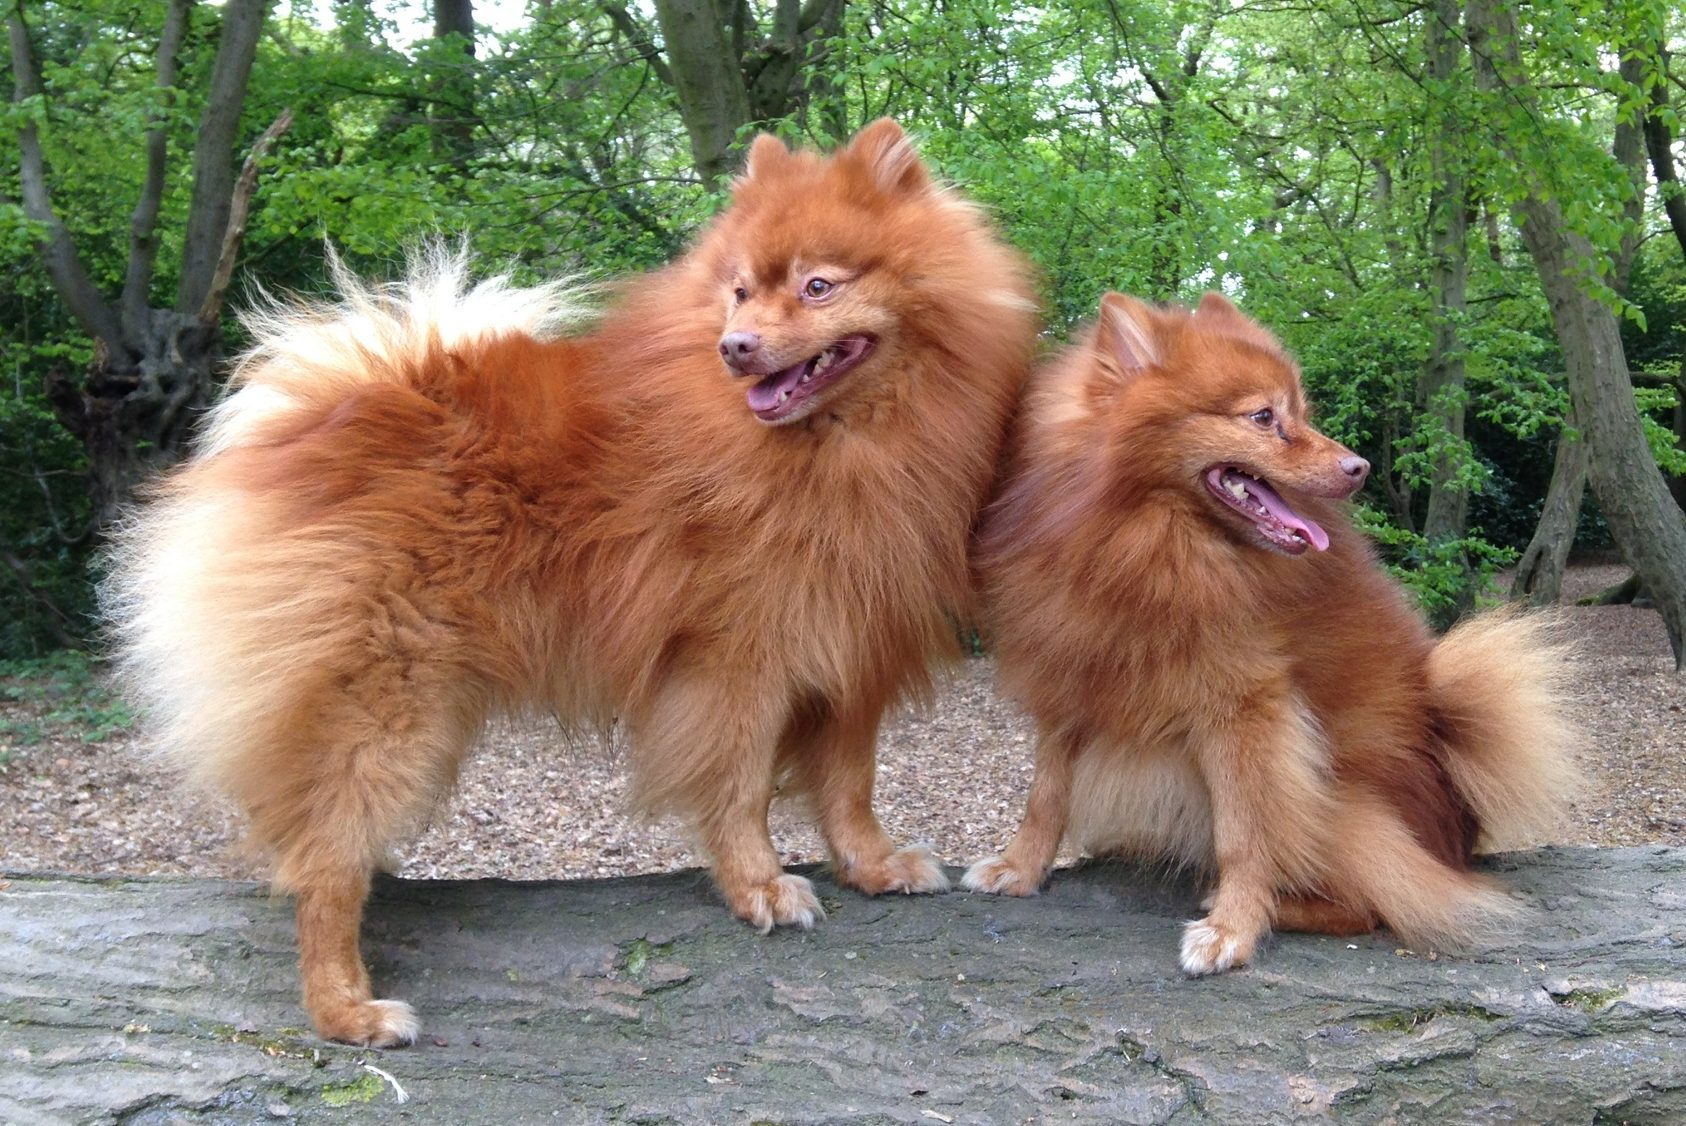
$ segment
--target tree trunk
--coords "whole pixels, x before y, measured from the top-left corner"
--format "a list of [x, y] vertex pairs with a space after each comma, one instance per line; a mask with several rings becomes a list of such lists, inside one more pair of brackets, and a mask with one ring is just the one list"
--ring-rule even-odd
[[726, 0], [657, 0], [655, 5], [682, 119], [686, 128], [698, 174], [709, 188], [714, 188], [737, 165], [737, 133], [752, 120], [740, 58], [732, 49], [719, 5]]
[[[1650, 106], [1645, 118], [1643, 133], [1660, 200], [1682, 254], [1686, 256], [1686, 185], [1680, 181], [1674, 162], [1669, 85], [1672, 56], [1667, 50], [1663, 36], [1661, 31], [1649, 46], [1662, 77], [1652, 86]], [[1686, 355], [1683, 354], [1680, 373], [1676, 380], [1676, 403], [1673, 419], [1673, 429], [1677, 445], [1686, 450]], [[1686, 511], [1686, 474], [1669, 478], [1670, 492], [1679, 506]]]
[[[1596, 252], [1585, 238], [1569, 231], [1555, 202], [1532, 197], [1519, 204], [1524, 240], [1539, 272], [1568, 369], [1571, 398], [1589, 454], [1589, 480], [1617, 544], [1662, 612], [1678, 669], [1686, 672], [1686, 520], [1669, 492], [1649, 448], [1638, 412], [1614, 314], [1588, 291], [1594, 280], [1588, 267]], [[1487, 0], [1472, 0], [1471, 10]]]
[[[1431, 349], [1419, 382], [1418, 397], [1433, 444], [1430, 483], [1422, 534], [1431, 546], [1463, 539], [1466, 530], [1469, 495], [1466, 474], [1470, 456], [1465, 434], [1466, 372], [1459, 332], [1466, 315], [1468, 217], [1466, 183], [1459, 145], [1462, 132], [1453, 89], [1463, 48], [1459, 32], [1460, 0], [1435, 0], [1424, 16], [1431, 91], [1431, 188], [1429, 204], [1431, 324]], [[1454, 612], [1459, 617], [1472, 606], [1474, 597], [1467, 559], [1460, 550], [1457, 557], [1466, 578], [1460, 586]]]
[[[19, 129], [20, 177], [27, 212], [48, 232], [38, 247], [56, 292], [94, 342], [94, 358], [80, 382], [56, 372], [48, 375], [48, 398], [60, 422], [82, 443], [88, 459], [88, 484], [97, 529], [108, 528], [146, 477], [179, 458], [185, 450], [195, 415], [208, 401], [213, 385], [222, 297], [229, 283], [256, 175], [256, 162], [292, 120], [286, 113], [264, 134], [236, 180], [232, 152], [250, 71], [269, 0], [230, 0], [223, 8], [223, 20], [195, 152], [194, 181], [175, 309], [156, 308], [148, 300], [158, 242], [155, 227], [166, 179], [166, 135], [157, 124], [147, 130], [141, 195], [130, 221], [130, 255], [118, 301], [110, 303], [83, 269], [71, 239], [52, 206], [49, 175], [33, 124]], [[14, 6], [8, 20], [16, 100], [44, 93], [21, 8]], [[189, 0], [170, 0], [160, 38], [157, 81], [167, 104], [176, 79], [176, 52], [186, 34]]]
[[[1673, 414], [1673, 431], [1676, 444], [1680, 449], [1686, 449], [1686, 354], [1683, 354], [1679, 373], [1675, 380], [1676, 402]], [[1669, 482], [1670, 491], [1680, 509], [1686, 512], [1686, 474], [1670, 477]]]
[[196, 316], [155, 308], [148, 309], [141, 351], [115, 362], [102, 345], [80, 384], [73, 384], [61, 374], [49, 377], [48, 398], [58, 420], [81, 442], [88, 456], [88, 485], [96, 526], [104, 530], [119, 516], [141, 482], [183, 456], [195, 416], [208, 402], [215, 370], [217, 333]]
[[183, 252], [176, 308], [181, 313], [196, 313], [209, 295], [228, 223], [235, 178], [234, 153], [246, 91], [258, 41], [271, 0], [230, 0], [223, 6], [223, 24], [211, 75], [206, 105], [199, 124], [194, 157], [194, 183]]
[[436, 64], [446, 68], [433, 90], [431, 118], [435, 156], [461, 169], [465, 168], [474, 151], [475, 91], [473, 64], [476, 50], [472, 0], [434, 0], [434, 37], [444, 49]]
[[[1575, 538], [1586, 483], [1587, 463], [1585, 446], [1576, 428], [1571, 404], [1560, 432], [1551, 481], [1536, 530], [1519, 563], [1510, 593], [1511, 600], [1526, 600], [1536, 606], [1559, 602], [1564, 569]], [[1619, 293], [1625, 293], [1640, 245], [1640, 225], [1643, 215], [1646, 179], [1640, 129], [1633, 120], [1618, 117], [1612, 148], [1613, 157], [1627, 170], [1634, 190], [1624, 209], [1632, 230], [1623, 236], [1611, 270], [1610, 285]], [[1642, 73], [1643, 59], [1629, 54], [1620, 63], [1620, 76], [1637, 89]]]
[[1540, 518], [1532, 537], [1518, 564], [1510, 592], [1511, 601], [1525, 600], [1536, 606], [1550, 605], [1560, 600], [1563, 574], [1575, 538], [1587, 477], [1586, 448], [1575, 426], [1572, 408], [1559, 435], [1552, 476]]
[[[1588, 240], [1569, 227], [1557, 202], [1535, 191], [1514, 205], [1523, 239], [1541, 279], [1566, 364], [1573, 415], [1586, 448], [1588, 478], [1619, 548], [1662, 614], [1678, 670], [1686, 670], [1686, 521], [1665, 485], [1645, 437], [1614, 313], [1596, 298], [1598, 253]], [[1502, 90], [1525, 105], [1531, 104], [1516, 38], [1514, 15], [1504, 0], [1468, 0], [1466, 20], [1478, 84], [1485, 90]], [[1621, 286], [1634, 251], [1625, 244], [1611, 262]], [[1631, 172], [1633, 139], [1617, 132], [1616, 156]]]
[[747, 126], [781, 119], [795, 111], [806, 113], [810, 97], [819, 97], [826, 130], [840, 139], [844, 132], [843, 100], [828, 80], [835, 65], [826, 42], [840, 34], [844, 0], [778, 0], [771, 6], [771, 28], [764, 36], [749, 5], [738, 0], [656, 0], [655, 6], [664, 47], [659, 52], [640, 18], [621, 2], [601, 0], [599, 7], [630, 46], [649, 64], [653, 73], [674, 90], [700, 179], [712, 190], [738, 165], [740, 137]]

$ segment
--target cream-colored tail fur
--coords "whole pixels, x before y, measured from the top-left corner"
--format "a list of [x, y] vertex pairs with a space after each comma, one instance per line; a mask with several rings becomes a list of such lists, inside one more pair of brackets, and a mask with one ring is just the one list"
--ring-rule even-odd
[[470, 287], [467, 250], [434, 244], [412, 252], [406, 281], [375, 288], [356, 280], [330, 251], [329, 265], [341, 294], [337, 302], [264, 300], [243, 318], [255, 342], [235, 366], [231, 393], [209, 413], [194, 456], [152, 488], [152, 498], [123, 519], [112, 538], [100, 597], [114, 643], [118, 676], [143, 713], [157, 748], [198, 779], [224, 791], [247, 772], [244, 766], [287, 720], [287, 708], [332, 654], [354, 643], [353, 626], [361, 620], [343, 607], [368, 547], [343, 531], [290, 527], [276, 515], [275, 487], [254, 488], [251, 474], [224, 472], [235, 451], [260, 445], [266, 430], [298, 412], [329, 409], [371, 382], [403, 382], [426, 356], [460, 343], [506, 334], [553, 335], [586, 315], [578, 290], [561, 283], [524, 290], [497, 276]]
[[[1567, 646], [1555, 637], [1557, 623], [1549, 614], [1520, 612], [1506, 608], [1478, 615], [1453, 628], [1431, 653], [1428, 670], [1432, 707], [1445, 744], [1444, 767], [1482, 826], [1477, 848], [1486, 852], [1536, 843], [1548, 837], [1577, 781], [1574, 728], [1566, 712]], [[1392, 810], [1355, 794], [1340, 803], [1339, 839], [1365, 841], [1365, 847], [1336, 859], [1336, 881], [1375, 905], [1391, 928], [1412, 943], [1448, 948], [1488, 944], [1510, 933], [1525, 912], [1523, 905], [1487, 877], [1450, 868], [1425, 850]]]
[[546, 340], [575, 327], [588, 316], [587, 289], [566, 278], [539, 287], [515, 287], [506, 275], [496, 275], [469, 286], [470, 263], [466, 246], [434, 242], [412, 249], [404, 281], [371, 287], [352, 274], [329, 247], [326, 260], [340, 299], [335, 303], [277, 299], [266, 295], [239, 318], [254, 342], [234, 366], [230, 394], [211, 410], [202, 430], [199, 457], [210, 456], [248, 439], [266, 420], [289, 411], [341, 400], [361, 384], [384, 381], [403, 382], [407, 368], [440, 347], [447, 349], [488, 337], [523, 334]]
[[1454, 784], [1477, 815], [1481, 828], [1478, 851], [1495, 851], [1547, 841], [1580, 777], [1574, 759], [1578, 733], [1566, 706], [1569, 647], [1560, 639], [1558, 622], [1550, 614], [1503, 608], [1468, 619], [1451, 630], [1431, 652], [1428, 671], [1433, 702], [1447, 745], [1446, 768]]

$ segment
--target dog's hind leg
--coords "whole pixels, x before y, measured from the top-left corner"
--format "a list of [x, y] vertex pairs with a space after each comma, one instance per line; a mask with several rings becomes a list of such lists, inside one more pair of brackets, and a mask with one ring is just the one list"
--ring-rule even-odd
[[304, 1005], [324, 1038], [382, 1047], [414, 1042], [419, 1026], [409, 1007], [401, 1002], [375, 999], [359, 945], [359, 930], [373, 870], [385, 863], [392, 844], [418, 826], [455, 777], [460, 759], [478, 726], [479, 716], [453, 700], [450, 687], [411, 670], [388, 670], [390, 683], [372, 674], [352, 687], [303, 697], [317, 706], [268, 747], [269, 779], [253, 779], [245, 802], [256, 834], [276, 851], [276, 887], [294, 893]]
[[296, 915], [304, 1005], [323, 1038], [374, 1047], [390, 1047], [413, 1043], [421, 1027], [410, 1006], [400, 1000], [374, 1000], [371, 982], [360, 952], [359, 931], [369, 888], [369, 871], [349, 868], [322, 872], [295, 879]]
[[1291, 894], [1279, 898], [1274, 911], [1274, 926], [1275, 930], [1349, 937], [1372, 932], [1380, 923], [1379, 917], [1374, 913], [1318, 896], [1299, 894]]
[[949, 888], [948, 879], [927, 847], [918, 845], [897, 849], [874, 814], [875, 757], [879, 709], [868, 709], [849, 717], [827, 713], [787, 734], [787, 742], [800, 743], [790, 749], [798, 785], [807, 795], [829, 848], [839, 882], [868, 894], [944, 892]]

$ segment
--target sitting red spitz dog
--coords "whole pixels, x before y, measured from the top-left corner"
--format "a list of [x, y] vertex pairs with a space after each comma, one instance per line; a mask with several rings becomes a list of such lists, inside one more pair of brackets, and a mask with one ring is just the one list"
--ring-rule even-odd
[[109, 594], [129, 683], [142, 695], [166, 745], [195, 774], [235, 798], [296, 904], [305, 1005], [323, 1036], [377, 1046], [414, 1040], [418, 1024], [406, 1004], [373, 998], [357, 937], [372, 870], [433, 810], [488, 715], [544, 709], [580, 730], [624, 725], [639, 807], [687, 819], [731, 910], [757, 927], [810, 926], [823, 913], [807, 879], [783, 873], [766, 824], [776, 778], [809, 797], [841, 882], [869, 893], [944, 891], [945, 876], [926, 850], [895, 848], [872, 812], [876, 729], [889, 704], [927, 690], [930, 662], [956, 650], [953, 620], [969, 600], [968, 538], [989, 489], [1037, 331], [1028, 272], [973, 207], [933, 181], [901, 129], [886, 119], [829, 159], [759, 137], [729, 207], [676, 265], [633, 283], [597, 328], [569, 338], [556, 332], [572, 311], [559, 289], [517, 290], [498, 280], [465, 292], [461, 256], [436, 255], [402, 286], [373, 291], [342, 275], [343, 303], [275, 308], [251, 318], [257, 340], [191, 461], [167, 478], [120, 539]]
[[1039, 722], [1036, 773], [1022, 827], [1003, 855], [973, 865], [964, 885], [987, 893], [1035, 894], [1065, 838], [1091, 853], [1131, 854], [1216, 871], [1208, 916], [1186, 927], [1180, 961], [1189, 974], [1212, 973], [1248, 960], [1270, 927], [1350, 935], [1385, 923], [1413, 942], [1448, 944], [1474, 939], [1517, 913], [1509, 896], [1469, 871], [1474, 851], [1547, 823], [1568, 782], [1568, 727], [1555, 693], [1562, 663], [1537, 620], [1500, 613], [1473, 618], [1437, 643], [1338, 503], [1362, 486], [1369, 464], [1312, 427], [1296, 366], [1271, 336], [1214, 293], [1191, 314], [1109, 294], [1091, 334], [1031, 381], [1011, 484], [987, 515], [980, 548], [1002, 684]]

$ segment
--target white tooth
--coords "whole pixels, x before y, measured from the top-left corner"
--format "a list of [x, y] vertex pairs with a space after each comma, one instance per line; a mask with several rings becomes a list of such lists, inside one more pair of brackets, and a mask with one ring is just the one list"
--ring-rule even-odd
[[806, 383], [810, 381], [812, 377], [812, 373], [804, 373], [801, 379], [801, 383]]
[[1241, 481], [1234, 479], [1225, 482], [1224, 486], [1232, 495], [1238, 499], [1245, 498], [1247, 491], [1244, 484]]
[[815, 366], [816, 371], [823, 370], [828, 367], [835, 357], [833, 351], [827, 350], [821, 354]]
[[778, 402], [782, 404], [784, 402], [789, 398], [789, 389], [781, 391], [778, 397]]

